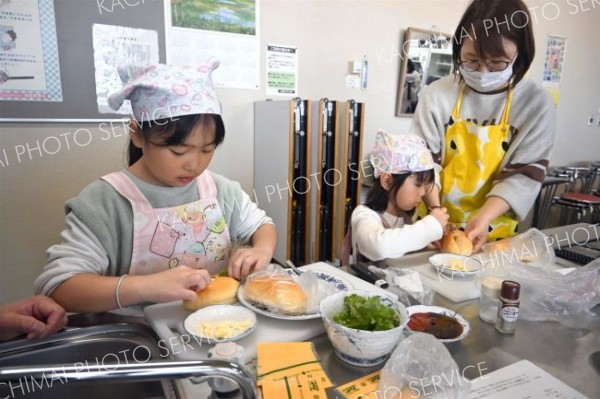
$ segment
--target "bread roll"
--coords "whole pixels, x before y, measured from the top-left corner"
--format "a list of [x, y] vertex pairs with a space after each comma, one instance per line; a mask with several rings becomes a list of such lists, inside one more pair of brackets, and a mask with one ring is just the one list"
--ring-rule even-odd
[[473, 245], [466, 235], [462, 230], [454, 229], [445, 233], [442, 239], [442, 247], [441, 252], [469, 256], [473, 253]]
[[285, 314], [302, 314], [306, 312], [308, 296], [298, 283], [288, 276], [268, 276], [264, 278], [249, 279], [245, 284], [244, 289], [244, 294], [247, 299], [255, 303]]
[[491, 252], [504, 251], [509, 249], [511, 242], [511, 238], [504, 238], [504, 239], [496, 241], [489, 242], [485, 245], [485, 249], [487, 252]]
[[239, 286], [239, 281], [231, 277], [223, 276], [216, 276], [207, 287], [197, 292], [197, 298], [194, 300], [184, 300], [183, 303], [184, 308], [194, 311], [207, 306], [219, 304], [231, 304], [237, 302], [237, 290]]

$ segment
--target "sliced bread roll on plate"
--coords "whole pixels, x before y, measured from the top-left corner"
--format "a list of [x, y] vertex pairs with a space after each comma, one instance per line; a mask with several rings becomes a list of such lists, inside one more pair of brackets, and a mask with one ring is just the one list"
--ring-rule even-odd
[[299, 284], [294, 281], [289, 275], [273, 275], [271, 276], [261, 276], [256, 278], [248, 279], [244, 286], [244, 294], [246, 299], [268, 309], [279, 313], [293, 315], [306, 313], [308, 301], [308, 297], [306, 293]]
[[441, 252], [445, 253], [449, 253], [467, 256], [471, 255], [473, 251], [473, 244], [464, 231], [458, 229], [454, 227], [450, 230], [445, 232], [442, 241], [442, 245]]

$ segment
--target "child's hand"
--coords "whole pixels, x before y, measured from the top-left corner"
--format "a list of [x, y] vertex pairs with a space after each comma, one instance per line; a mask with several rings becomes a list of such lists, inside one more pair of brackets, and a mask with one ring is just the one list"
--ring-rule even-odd
[[180, 266], [166, 271], [145, 276], [144, 283], [141, 289], [145, 290], [144, 297], [146, 301], [158, 303], [168, 302], [178, 300], [192, 300], [196, 299], [196, 291], [203, 289], [211, 283], [211, 275], [204, 269], [193, 269], [186, 266]]
[[243, 247], [236, 250], [230, 258], [227, 271], [229, 276], [240, 280], [247, 275], [254, 271], [264, 267], [270, 263], [272, 258], [272, 252], [266, 249], [255, 247]]
[[427, 243], [427, 248], [431, 250], [440, 250], [442, 247], [442, 241], [440, 240], [436, 240], [438, 241], [434, 241], [428, 244]]
[[449, 216], [446, 208], [435, 208], [430, 211], [429, 215], [434, 216], [438, 221], [442, 227], [444, 231], [449, 220]]

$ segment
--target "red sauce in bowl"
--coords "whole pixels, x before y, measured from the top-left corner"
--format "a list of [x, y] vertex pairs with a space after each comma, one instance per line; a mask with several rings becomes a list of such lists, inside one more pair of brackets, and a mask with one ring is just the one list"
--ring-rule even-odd
[[422, 313], [415, 313], [411, 315], [407, 325], [409, 329], [413, 331], [429, 333], [440, 339], [453, 339], [459, 337], [463, 331], [463, 327], [455, 318], [443, 314], [428, 312], [424, 312]]

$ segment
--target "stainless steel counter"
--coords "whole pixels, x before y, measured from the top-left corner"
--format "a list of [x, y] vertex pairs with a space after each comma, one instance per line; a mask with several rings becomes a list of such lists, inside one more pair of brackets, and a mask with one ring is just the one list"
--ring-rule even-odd
[[[515, 335], [504, 335], [496, 331], [494, 326], [480, 320], [478, 316], [479, 302], [474, 300], [457, 303], [452, 302], [437, 294], [434, 304], [458, 311], [471, 325], [471, 332], [464, 340], [446, 345], [461, 371], [469, 379], [480, 377], [477, 364], [484, 374], [509, 365], [523, 359], [527, 359], [560, 380], [592, 399], [600, 399], [600, 369], [593, 367], [591, 354], [595, 353], [595, 363], [597, 368], [600, 348], [600, 331], [568, 328], [556, 322], [533, 322], [519, 319]], [[340, 385], [377, 370], [377, 368], [365, 369], [344, 364], [335, 355], [326, 336], [320, 336], [314, 340], [320, 358], [334, 383]], [[544, 231], [550, 235], [559, 234], [562, 239], [566, 233], [586, 234], [580, 228], [587, 225], [582, 224]], [[421, 253], [407, 256], [394, 262], [394, 266], [413, 265], [415, 257], [421, 258], [428, 255]], [[559, 265], [566, 266], [573, 265], [561, 260]], [[329, 398], [340, 397], [331, 392]], [[577, 242], [583, 241], [576, 237]]]
[[[532, 322], [519, 320], [515, 335], [504, 335], [495, 331], [494, 326], [481, 321], [478, 317], [478, 301], [474, 300], [458, 304], [449, 302], [438, 296], [436, 300], [437, 305], [458, 311], [471, 325], [471, 333], [464, 340], [446, 345], [462, 373], [470, 379], [479, 377], [478, 364], [483, 374], [502, 368], [523, 359], [527, 359], [560, 380], [592, 399], [600, 399], [600, 370], [593, 368], [590, 355], [600, 350], [600, 332], [568, 328], [554, 322]], [[319, 357], [335, 385], [340, 385], [375, 371], [379, 368], [361, 368], [348, 365], [341, 362], [334, 353], [327, 337], [322, 335], [314, 340]], [[327, 398], [336, 398], [341, 397], [331, 392]]]

